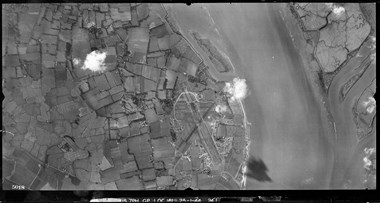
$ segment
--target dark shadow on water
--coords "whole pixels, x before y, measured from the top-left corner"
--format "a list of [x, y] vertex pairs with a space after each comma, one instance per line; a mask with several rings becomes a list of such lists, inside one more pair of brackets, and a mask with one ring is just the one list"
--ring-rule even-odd
[[70, 175], [69, 177], [71, 181], [72, 184], [76, 186], [78, 186], [80, 183], [81, 182], [80, 179], [79, 179], [76, 177]]
[[262, 182], [269, 181], [267, 182], [272, 182], [272, 180], [267, 174], [268, 169], [267, 168], [265, 164], [261, 159], [257, 159], [253, 157], [250, 157], [247, 164], [247, 176], [248, 178], [252, 178], [258, 181]]

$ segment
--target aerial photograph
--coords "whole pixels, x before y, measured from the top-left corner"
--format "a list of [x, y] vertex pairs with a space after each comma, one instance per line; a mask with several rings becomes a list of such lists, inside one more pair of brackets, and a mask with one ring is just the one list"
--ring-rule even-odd
[[356, 190], [376, 189], [376, 3], [194, 3], [190, 4], [176, 3], [9, 3], [2, 6], [2, 190], [66, 191], [129, 190]]

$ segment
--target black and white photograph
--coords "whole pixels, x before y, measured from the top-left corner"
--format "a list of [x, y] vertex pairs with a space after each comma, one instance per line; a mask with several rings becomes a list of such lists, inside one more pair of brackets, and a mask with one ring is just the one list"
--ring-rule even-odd
[[16, 191], [119, 191], [198, 190], [228, 192], [243, 190], [376, 190], [376, 3], [298, 3], [294, 2], [274, 3], [152, 3], [109, 2], [99, 3], [68, 3], [2, 3], [2, 175], [2, 190]]

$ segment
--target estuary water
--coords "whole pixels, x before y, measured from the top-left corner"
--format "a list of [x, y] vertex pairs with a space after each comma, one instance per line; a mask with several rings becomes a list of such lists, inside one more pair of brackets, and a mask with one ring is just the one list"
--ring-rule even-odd
[[[252, 179], [247, 180], [246, 189], [328, 189], [336, 179], [332, 178], [334, 163], [336, 138], [332, 132], [331, 126], [327, 126], [327, 117], [321, 109], [322, 102], [309, 83], [303, 62], [299, 53], [305, 50], [294, 47], [292, 38], [286, 28], [279, 12], [281, 4], [193, 4], [189, 6], [179, 4], [170, 7], [182, 33], [187, 37], [190, 30], [195, 30], [212, 40], [222, 51], [227, 53], [237, 72], [228, 76], [246, 78], [250, 93], [244, 101], [245, 111], [249, 122], [252, 123], [251, 132], [250, 156], [263, 160], [268, 169], [268, 174], [273, 182], [262, 182]], [[341, 169], [339, 165], [334, 168], [334, 172], [344, 170], [345, 164]], [[197, 47], [193, 40], [188, 39], [193, 46]], [[200, 52], [203, 59], [207, 57]]]

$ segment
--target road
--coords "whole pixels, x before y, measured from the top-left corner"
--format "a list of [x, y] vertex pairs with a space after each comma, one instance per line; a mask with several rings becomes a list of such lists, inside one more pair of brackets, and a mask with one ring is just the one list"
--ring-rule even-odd
[[[64, 174], [67, 174], [75, 177], [74, 175], [67, 172], [61, 170], [55, 167], [44, 163], [38, 159], [31, 155], [26, 151], [23, 149], [19, 149], [28, 156], [28, 158], [33, 160], [38, 163], [39, 169], [39, 170], [33, 180], [29, 186], [25, 186], [29, 189], [32, 190], [35, 188], [30, 188], [33, 184], [36, 179], [38, 178], [40, 173], [44, 170], [49, 168], [49, 167]], [[58, 180], [57, 182], [57, 189], [58, 187]], [[29, 170], [28, 168], [27, 170]], [[18, 184], [17, 182], [16, 184]]]
[[[218, 78], [219, 81], [230, 81], [238, 75], [234, 72], [227, 72], [221, 73], [215, 68], [213, 68], [213, 64], [208, 57], [204, 57], [205, 53], [197, 44], [197, 43], [190, 33], [191, 30], [195, 30], [197, 31], [202, 30], [206, 32], [201, 32], [202, 36], [216, 39], [219, 33], [217, 29], [215, 29], [211, 22], [207, 19], [208, 15], [199, 6], [193, 7], [188, 7], [183, 5], [179, 5], [173, 6], [173, 4], [163, 4], [165, 9], [168, 11], [168, 15], [173, 15], [174, 13], [175, 18], [172, 18], [177, 25], [180, 25], [179, 28], [182, 35], [190, 45], [201, 57], [204, 63], [209, 67], [208, 71], [213, 77]], [[223, 49], [223, 45], [221, 45], [221, 41], [213, 41], [218, 49]], [[183, 12], [185, 8], [187, 11]]]
[[[261, 182], [251, 179], [247, 180], [246, 189], [311, 189], [327, 188], [329, 185], [333, 159], [333, 154], [330, 131], [323, 121], [324, 117], [320, 113], [320, 104], [307, 80], [303, 65], [288, 33], [279, 16], [275, 15], [275, 9], [266, 4], [206, 4], [190, 6], [187, 10], [187, 6], [178, 4], [174, 8], [177, 14], [176, 18], [183, 32], [194, 29], [202, 34], [211, 32], [219, 33], [222, 40], [215, 40], [225, 42], [225, 46], [239, 76], [246, 78], [250, 93], [244, 101], [245, 109], [248, 121], [252, 123], [251, 132], [251, 138], [250, 155], [262, 159], [266, 164], [269, 170], [268, 174], [274, 182]], [[208, 14], [203, 15], [199, 12], [202, 6], [208, 10], [214, 22], [207, 20]], [[215, 38], [216, 34], [208, 35]], [[195, 11], [197, 15], [192, 15]]]
[[[200, 113], [198, 108], [194, 105], [195, 109], [192, 107], [191, 102], [195, 102], [190, 97], [189, 99], [188, 94], [187, 94], [185, 94], [186, 101], [190, 109], [193, 116], [193, 118], [197, 126], [198, 133], [201, 139], [205, 144], [205, 148], [206, 148], [209, 154], [211, 159], [215, 165], [219, 165], [222, 161], [216, 148], [216, 146], [213, 140], [211, 130], [204, 121], [203, 118], [205, 116]], [[209, 109], [212, 109], [215, 105], [214, 103]], [[209, 110], [204, 114], [206, 115], [209, 111]], [[189, 91], [185, 90], [186, 93], [189, 93], [187, 92]]]

